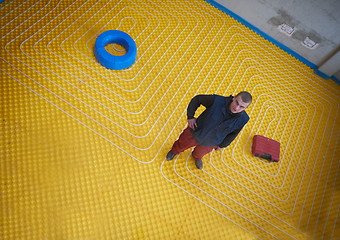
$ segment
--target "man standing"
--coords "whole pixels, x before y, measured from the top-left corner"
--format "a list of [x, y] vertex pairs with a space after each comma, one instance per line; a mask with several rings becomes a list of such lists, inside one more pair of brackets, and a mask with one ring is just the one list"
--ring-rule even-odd
[[[252, 103], [252, 97], [250, 93], [244, 91], [239, 93], [234, 97], [232, 96], [226, 97], [218, 95], [197, 95], [191, 100], [188, 106], [187, 111], [188, 127], [186, 128], [175, 142], [165, 158], [168, 160], [172, 160], [176, 154], [180, 153], [191, 147], [195, 147], [192, 155], [195, 160], [196, 167], [199, 169], [203, 169], [202, 157], [210, 152], [214, 149], [219, 150], [228, 146], [233, 141], [244, 126], [248, 122], [249, 118], [248, 114], [244, 110]], [[196, 111], [201, 104], [206, 108], [197, 119], [194, 116]]]

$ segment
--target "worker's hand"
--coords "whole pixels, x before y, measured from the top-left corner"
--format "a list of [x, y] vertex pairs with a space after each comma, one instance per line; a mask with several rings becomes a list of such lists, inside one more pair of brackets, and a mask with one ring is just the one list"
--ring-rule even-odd
[[194, 131], [197, 126], [196, 119], [197, 118], [192, 118], [194, 119], [188, 119], [188, 124], [189, 128], [193, 129]]
[[219, 147], [216, 147], [215, 150], [218, 151], [223, 149]]

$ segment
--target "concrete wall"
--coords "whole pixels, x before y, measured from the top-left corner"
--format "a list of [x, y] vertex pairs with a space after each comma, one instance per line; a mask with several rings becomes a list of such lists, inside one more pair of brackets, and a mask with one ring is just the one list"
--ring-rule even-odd
[[281, 43], [312, 63], [319, 67], [319, 70], [326, 70], [329, 72], [322, 72], [329, 76], [334, 76], [340, 80], [340, 63], [338, 59], [340, 47], [340, 0], [216, 0], [214, 1], [224, 6], [268, 35]]

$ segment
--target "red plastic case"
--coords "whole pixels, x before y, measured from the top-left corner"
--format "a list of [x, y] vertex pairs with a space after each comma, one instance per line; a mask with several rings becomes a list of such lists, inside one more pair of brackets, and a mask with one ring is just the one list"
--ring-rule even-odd
[[252, 154], [255, 156], [274, 162], [279, 162], [280, 148], [280, 143], [272, 139], [270, 139], [260, 135], [255, 135], [253, 139], [252, 150]]

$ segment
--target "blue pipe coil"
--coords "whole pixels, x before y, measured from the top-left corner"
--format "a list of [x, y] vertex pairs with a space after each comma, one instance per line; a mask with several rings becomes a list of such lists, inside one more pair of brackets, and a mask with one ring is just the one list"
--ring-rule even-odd
[[[109, 30], [100, 34], [97, 38], [95, 44], [94, 53], [96, 58], [100, 64], [107, 68], [115, 70], [120, 70], [128, 68], [135, 62], [137, 54], [137, 49], [135, 41], [126, 33], [118, 30]], [[125, 48], [126, 54], [121, 56], [117, 56], [113, 55], [106, 51], [105, 46], [109, 44], [113, 44], [114, 43], [119, 44]]]

